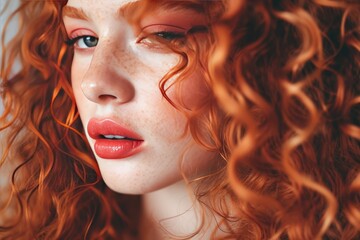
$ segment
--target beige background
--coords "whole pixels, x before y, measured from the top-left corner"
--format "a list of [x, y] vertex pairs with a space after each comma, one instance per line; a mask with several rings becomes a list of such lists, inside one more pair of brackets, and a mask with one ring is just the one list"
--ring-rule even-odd
[[[18, 0], [0, 0], [0, 32], [2, 33], [4, 29], [4, 25], [10, 13], [15, 10], [18, 4]], [[16, 32], [17, 26], [17, 22], [15, 18], [10, 24], [6, 30], [7, 32], [7, 36], [6, 41], [9, 41], [11, 38]], [[2, 112], [3, 108], [2, 109], [1, 98], [0, 100], [0, 112]], [[19, 66], [18, 65], [14, 68], [13, 73], [17, 70]], [[0, 56], [2, 52], [2, 47], [0, 44]], [[1, 58], [0, 61], [2, 61]]]

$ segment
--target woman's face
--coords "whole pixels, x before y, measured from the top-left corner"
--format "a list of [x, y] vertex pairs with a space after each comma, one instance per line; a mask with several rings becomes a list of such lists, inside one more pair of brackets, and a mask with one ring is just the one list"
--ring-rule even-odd
[[[156, 190], [169, 185], [181, 179], [180, 160], [184, 157], [183, 165], [186, 174], [197, 176], [206, 172], [213, 164], [215, 156], [195, 143], [189, 133], [184, 134], [187, 121], [185, 117], [165, 100], [158, 87], [159, 81], [169, 70], [177, 64], [180, 58], [166, 48], [163, 42], [182, 38], [184, 33], [195, 26], [205, 25], [205, 16], [189, 8], [165, 8], [160, 6], [147, 11], [141, 19], [138, 26], [132, 25], [130, 19], [135, 9], [142, 5], [141, 1], [117, 0], [69, 0], [63, 11], [64, 21], [68, 36], [74, 46], [74, 54], [71, 78], [76, 101], [87, 138], [95, 155], [103, 177], [108, 186], [117, 192], [133, 194], [141, 194]], [[200, 74], [195, 72], [184, 80], [181, 98], [190, 110], [204, 95], [208, 94]], [[169, 96], [175, 97], [174, 90], [169, 90]]]

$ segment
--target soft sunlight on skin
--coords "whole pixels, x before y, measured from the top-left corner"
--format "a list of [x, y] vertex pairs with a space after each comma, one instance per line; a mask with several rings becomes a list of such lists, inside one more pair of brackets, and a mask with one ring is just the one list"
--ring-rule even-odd
[[[0, 239], [111, 239], [134, 240], [189, 239], [193, 240], [222, 239], [360, 239], [360, 161], [360, 99], [359, 87], [360, 65], [360, 0], [305, 0], [299, 1], [277, 0], [262, 1], [242, 0], [22, 0], [6, 20], [1, 36], [0, 95], [4, 107], [0, 119], [0, 215]], [[15, 29], [6, 23], [19, 18], [15, 35], [7, 33]], [[22, 64], [17, 72], [13, 72], [18, 62]]]
[[[156, 190], [172, 184], [181, 179], [179, 165], [182, 154], [186, 150], [184, 164], [191, 175], [198, 175], [209, 169], [209, 163], [214, 158], [214, 154], [206, 151], [192, 141], [190, 134], [183, 136], [187, 119], [163, 98], [158, 86], [160, 79], [180, 60], [177, 55], [164, 50], [165, 46], [153, 40], [143, 39], [139, 42], [140, 35], [136, 35], [135, 26], [131, 25], [124, 16], [119, 16], [119, 7], [124, 8], [129, 1], [118, 0], [100, 1], [70, 0], [67, 5], [71, 11], [65, 13], [64, 22], [69, 39], [78, 39], [74, 44], [75, 53], [72, 65], [72, 82], [78, 108], [84, 127], [89, 126], [90, 119], [103, 120], [108, 119], [137, 134], [142, 141], [135, 154], [117, 159], [107, 159], [100, 157], [95, 148], [96, 140], [86, 133], [99, 165], [103, 177], [108, 186], [117, 192], [135, 194], [141, 194]], [[140, 22], [140, 28], [156, 32], [162, 31], [187, 30], [204, 18], [199, 14], [189, 10], [167, 10], [155, 9]], [[190, 103], [195, 102], [199, 92], [204, 92], [204, 88], [199, 75], [195, 73], [186, 80], [189, 87], [182, 97]], [[85, 36], [96, 37], [91, 39]], [[95, 44], [90, 46], [92, 40]]]

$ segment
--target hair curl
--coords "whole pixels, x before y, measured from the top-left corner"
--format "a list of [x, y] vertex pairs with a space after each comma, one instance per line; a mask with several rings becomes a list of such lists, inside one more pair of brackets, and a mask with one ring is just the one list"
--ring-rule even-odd
[[[0, 239], [118, 239], [130, 234], [136, 229], [135, 224], [127, 216], [135, 216], [131, 218], [136, 220], [136, 213], [131, 212], [138, 206], [138, 198], [113, 193], [107, 188], [101, 178], [96, 162], [86, 141], [77, 111], [69, 79], [72, 54], [64, 42], [61, 10], [66, 1], [30, 1], [26, 0], [21, 2], [19, 8], [10, 17], [19, 16], [20, 27], [18, 33], [3, 50], [1, 70], [2, 87], [1, 86], [4, 109], [1, 128], [8, 139], [0, 164], [3, 169], [7, 165], [14, 168], [10, 180], [9, 188], [1, 189], [0, 206]], [[20, 71], [15, 74], [11, 72], [15, 62], [21, 65]], [[5, 46], [3, 37], [1, 46]], [[123, 208], [125, 201], [128, 208]]]
[[235, 238], [248, 239], [353, 239], [359, 238], [359, 189], [360, 125], [359, 111], [360, 89], [359, 81], [360, 71], [360, 4], [356, 1], [300, 0], [289, 1], [227, 1], [227, 10], [219, 21], [213, 27], [216, 43], [210, 56], [208, 69], [212, 88], [222, 108], [228, 116], [225, 129], [224, 143], [226, 147], [223, 154], [228, 157], [227, 176], [224, 180], [225, 196], [232, 196], [227, 211], [235, 215], [236, 224], [230, 227], [231, 236]]
[[[357, 79], [360, 75], [360, 4], [350, 0], [278, 0], [169, 1], [169, 4], [196, 4], [209, 15], [210, 31], [208, 42], [200, 44], [191, 38], [185, 47], [169, 46], [183, 57], [178, 65], [160, 81], [159, 87], [166, 99], [189, 118], [188, 127], [196, 142], [224, 157], [225, 166], [221, 171], [190, 181], [198, 187], [195, 195], [205, 211], [209, 209], [220, 217], [219, 228], [227, 234], [226, 239], [356, 239], [360, 230], [359, 189], [360, 128], [359, 124], [360, 88]], [[139, 210], [139, 198], [113, 193], [105, 186], [83, 132], [69, 80], [72, 51], [63, 41], [61, 11], [67, 0], [30, 1], [23, 0], [14, 15], [21, 16], [19, 32], [6, 47], [2, 37], [1, 90], [4, 106], [1, 128], [8, 138], [0, 163], [0, 168], [15, 165], [8, 188], [0, 189], [0, 238], [5, 239], [122, 239], [136, 234]], [[190, 111], [181, 103], [174, 103], [166, 94], [165, 84], [172, 75], [179, 74], [177, 84], [181, 90], [181, 81], [194, 70], [201, 71], [206, 78], [205, 86], [213, 91], [197, 108]], [[21, 70], [13, 76], [11, 72], [17, 59], [21, 65]], [[148, 0], [143, 12], [155, 2]], [[212, 236], [216, 238], [217, 228]]]

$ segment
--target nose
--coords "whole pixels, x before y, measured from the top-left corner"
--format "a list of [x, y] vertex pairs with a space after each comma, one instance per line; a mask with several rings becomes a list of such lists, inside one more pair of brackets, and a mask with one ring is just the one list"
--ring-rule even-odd
[[126, 59], [119, 60], [119, 54], [127, 54], [124, 52], [114, 52], [109, 49], [97, 48], [95, 51], [88, 69], [85, 74], [81, 83], [81, 88], [86, 98], [93, 102], [100, 104], [122, 104], [131, 101], [135, 95], [135, 89], [131, 81], [129, 71], [127, 70], [129, 66], [124, 66], [130, 64]]

